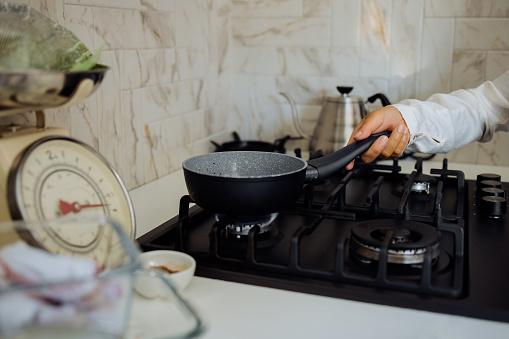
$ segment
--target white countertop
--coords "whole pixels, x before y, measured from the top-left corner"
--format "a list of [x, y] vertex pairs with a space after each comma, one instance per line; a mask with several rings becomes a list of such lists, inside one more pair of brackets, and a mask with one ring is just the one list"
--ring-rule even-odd
[[[509, 338], [509, 324], [427, 312], [319, 296], [230, 282], [200, 277], [194, 277], [190, 284], [183, 292], [184, 296], [200, 313], [208, 326], [202, 338], [341, 338], [491, 338]], [[145, 233], [178, 214], [179, 200], [181, 196], [187, 194], [183, 173], [179, 171], [130, 192], [135, 209], [138, 230], [137, 237]], [[502, 175], [502, 180], [509, 181], [509, 168], [492, 166], [459, 164], [449, 163], [449, 169], [462, 169], [467, 179], [475, 179], [478, 173], [497, 173]], [[424, 162], [423, 174], [429, 173], [429, 168], [440, 168], [442, 163]], [[399, 161], [404, 171], [409, 173], [413, 168], [415, 161]]]
[[222, 281], [199, 277], [195, 277], [184, 292], [184, 296], [199, 310], [208, 326], [202, 338], [386, 338], [390, 339], [401, 338], [463, 338], [502, 338], [507, 339], [509, 335], [509, 324], [500, 323], [393, 307], [345, 300]]

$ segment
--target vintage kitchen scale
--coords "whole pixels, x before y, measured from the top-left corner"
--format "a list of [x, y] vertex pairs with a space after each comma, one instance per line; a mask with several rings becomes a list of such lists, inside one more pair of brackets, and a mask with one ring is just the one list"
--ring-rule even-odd
[[[15, 220], [36, 221], [67, 217], [70, 221], [74, 218], [104, 215], [118, 222], [132, 240], [135, 236], [134, 210], [127, 191], [119, 176], [109, 164], [107, 160], [89, 146], [69, 136], [68, 131], [62, 128], [46, 126], [44, 109], [74, 105], [82, 101], [94, 92], [102, 81], [108, 68], [103, 66], [97, 66], [93, 69], [86, 71], [52, 71], [0, 72], [0, 117], [25, 112], [35, 111], [36, 121], [34, 126], [12, 124], [0, 126], [0, 221]], [[54, 253], [90, 256], [105, 264], [111, 254], [111, 244], [106, 244], [110, 237], [103, 228], [94, 224], [77, 230], [73, 227], [54, 227], [20, 233], [25, 241]], [[13, 241], [6, 239], [0, 239], [0, 241]]]

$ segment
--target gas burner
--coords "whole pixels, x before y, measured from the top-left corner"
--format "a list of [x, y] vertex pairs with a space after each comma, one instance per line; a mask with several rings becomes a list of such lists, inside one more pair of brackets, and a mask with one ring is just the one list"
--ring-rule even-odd
[[411, 192], [422, 194], [429, 194], [430, 192], [430, 184], [429, 182], [415, 181], [412, 185], [410, 189]]
[[[434, 200], [434, 195], [432, 192], [432, 184], [437, 181], [436, 177], [431, 176], [423, 174], [419, 174], [414, 179], [409, 189], [413, 201], [421, 202], [422, 201], [426, 202]], [[400, 198], [402, 197], [408, 180], [411, 175], [407, 175], [406, 180], [402, 181], [400, 186], [392, 190], [391, 192], [395, 197]]]
[[440, 251], [439, 247], [442, 234], [433, 227], [429, 225], [417, 222], [404, 220], [382, 219], [366, 221], [355, 225], [351, 230], [351, 235], [349, 243], [351, 252], [353, 256], [362, 262], [369, 263], [379, 260], [380, 250], [384, 241], [389, 234], [391, 238], [388, 248], [388, 263], [397, 264], [408, 264], [412, 265], [423, 264], [428, 246], [431, 246], [432, 253], [431, 254], [433, 262], [438, 256]]
[[250, 230], [255, 226], [261, 227], [259, 233], [262, 234], [270, 231], [272, 222], [278, 217], [278, 213], [272, 213], [272, 214], [257, 216], [230, 216], [222, 214], [215, 214], [216, 221], [225, 220], [227, 223], [226, 228], [227, 234], [234, 235], [238, 237], [243, 236], [247, 236]]
[[437, 180], [436, 179], [435, 177], [423, 174], [419, 174], [415, 179], [411, 186], [410, 190], [412, 193], [425, 194], [429, 194], [431, 185], [433, 183]]

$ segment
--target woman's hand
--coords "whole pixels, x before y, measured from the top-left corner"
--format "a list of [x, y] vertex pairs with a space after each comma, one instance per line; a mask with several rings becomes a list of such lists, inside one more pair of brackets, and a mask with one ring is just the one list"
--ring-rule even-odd
[[[373, 134], [388, 131], [392, 132], [390, 137], [382, 136], [376, 141], [372, 145], [369, 149], [360, 156], [362, 160], [367, 163], [371, 162], [377, 158], [386, 159], [398, 157], [402, 155], [410, 139], [410, 134], [407, 126], [400, 112], [394, 106], [386, 106], [369, 113], [359, 124], [354, 130], [348, 142], [350, 144], [355, 141], [362, 140]], [[354, 164], [354, 160], [346, 166], [346, 170], [351, 170]]]

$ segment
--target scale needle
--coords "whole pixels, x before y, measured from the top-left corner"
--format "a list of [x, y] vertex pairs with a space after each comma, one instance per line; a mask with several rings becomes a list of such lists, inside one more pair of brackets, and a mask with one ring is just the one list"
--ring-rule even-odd
[[81, 204], [75, 201], [76, 202], [69, 203], [65, 201], [60, 199], [59, 201], [60, 211], [62, 215], [66, 215], [71, 212], [75, 213], [79, 213], [82, 209], [87, 208], [92, 208], [97, 207], [108, 206], [105, 204]]

